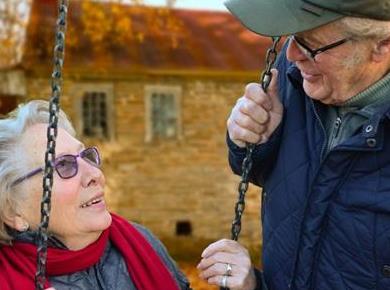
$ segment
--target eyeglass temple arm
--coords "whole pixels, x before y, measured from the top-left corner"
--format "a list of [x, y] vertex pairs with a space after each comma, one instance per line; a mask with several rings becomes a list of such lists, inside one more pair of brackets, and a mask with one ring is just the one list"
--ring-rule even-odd
[[322, 52], [338, 46], [346, 42], [347, 41], [349, 40], [347, 38], [325, 46], [315, 50], [310, 53], [313, 55], [315, 55], [319, 53], [320, 52]]
[[42, 170], [43, 172], [43, 168], [37, 168], [37, 169], [18, 179], [12, 184], [12, 186], [16, 185], [33, 176], [41, 172]]

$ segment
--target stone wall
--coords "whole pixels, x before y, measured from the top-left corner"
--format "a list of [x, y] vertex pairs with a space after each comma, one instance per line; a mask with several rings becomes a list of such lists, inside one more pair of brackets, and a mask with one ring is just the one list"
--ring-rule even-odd
[[0, 70], [0, 94], [4, 95], [15, 96], [24, 96], [26, 93], [25, 88], [26, 88], [24, 76], [24, 72], [21, 70], [15, 69], [11, 69], [9, 70]]
[[[234, 81], [220, 78], [171, 77], [158, 76], [133, 79], [83, 79], [67, 78], [64, 85], [64, 95], [62, 99], [62, 106], [74, 123], [78, 122], [79, 103], [74, 92], [86, 82], [98, 85], [102, 83], [113, 85], [113, 107], [115, 136], [112, 141], [83, 140], [88, 144], [97, 144], [103, 153], [104, 171], [106, 176], [108, 201], [111, 209], [131, 220], [141, 223], [149, 228], [166, 243], [170, 251], [176, 256], [184, 257], [199, 254], [200, 248], [212, 241], [222, 238], [229, 238], [231, 223], [233, 218], [239, 178], [231, 173], [227, 160], [227, 152], [225, 144], [226, 120], [238, 96], [242, 95], [245, 84], [250, 79]], [[156, 84], [180, 86], [182, 91], [180, 106], [182, 138], [174, 140], [145, 142], [145, 86]], [[240, 241], [252, 249], [260, 249], [260, 200], [259, 189], [252, 186], [248, 193]], [[42, 98], [47, 100], [50, 95], [49, 80], [37, 77], [28, 77], [28, 99]], [[193, 233], [189, 236], [176, 236], [176, 222], [187, 221], [191, 223]]]

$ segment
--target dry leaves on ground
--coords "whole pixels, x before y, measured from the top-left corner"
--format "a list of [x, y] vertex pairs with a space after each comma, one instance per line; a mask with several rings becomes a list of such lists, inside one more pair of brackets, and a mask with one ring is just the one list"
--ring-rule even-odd
[[185, 262], [180, 262], [178, 263], [180, 268], [187, 277], [189, 280], [191, 284], [191, 288], [195, 290], [215, 290], [220, 289], [216, 286], [212, 286], [208, 284], [203, 280], [199, 278], [199, 273], [197, 269], [196, 268], [196, 264], [184, 263]]

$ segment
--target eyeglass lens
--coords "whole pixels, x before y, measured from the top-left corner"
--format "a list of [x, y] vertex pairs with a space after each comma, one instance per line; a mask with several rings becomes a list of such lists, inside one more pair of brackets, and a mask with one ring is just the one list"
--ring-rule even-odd
[[80, 157], [84, 160], [92, 165], [97, 167], [100, 166], [100, 159], [99, 154], [96, 148], [88, 148], [86, 149], [80, 153]]
[[350, 40], [352, 39], [350, 38], [344, 38], [340, 40], [321, 47], [317, 49], [312, 49], [306, 45], [304, 41], [295, 35], [290, 36], [290, 40], [294, 40], [299, 48], [300, 48], [302, 52], [312, 59], [315, 60], [316, 55], [341, 45]]
[[302, 40], [298, 37], [296, 35], [292, 35], [290, 38], [290, 40], [294, 40], [301, 51], [307, 56], [314, 59], [317, 53], [313, 50], [311, 49], [305, 44], [303, 40]]
[[100, 161], [99, 154], [96, 148], [88, 148], [78, 154], [77, 156], [71, 155], [66, 155], [59, 157], [56, 161], [55, 169], [61, 178], [66, 179], [73, 177], [77, 175], [78, 169], [77, 157], [80, 157], [87, 162], [92, 165], [96, 167], [100, 167]]

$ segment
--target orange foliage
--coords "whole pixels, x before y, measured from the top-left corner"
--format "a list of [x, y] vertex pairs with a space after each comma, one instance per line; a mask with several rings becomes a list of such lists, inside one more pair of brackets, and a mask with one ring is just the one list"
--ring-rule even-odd
[[184, 274], [185, 274], [189, 281], [191, 285], [191, 288], [195, 290], [217, 290], [220, 288], [219, 287], [211, 285], [199, 278], [199, 272], [196, 268], [195, 264], [191, 264], [182, 262], [179, 262], [179, 267]]
[[[109, 58], [108, 54], [103, 52], [119, 46], [126, 46], [131, 47], [132, 43], [142, 43], [149, 38], [155, 40], [161, 37], [169, 35], [170, 43], [164, 41], [164, 45], [168, 45], [172, 48], [178, 48], [181, 25], [176, 17], [172, 17], [172, 11], [168, 6], [152, 9], [144, 5], [142, 0], [127, 0], [125, 5], [122, 0], [103, 0], [99, 1], [93, 0], [71, 0], [69, 4], [69, 13], [66, 39], [67, 49], [80, 49], [80, 47], [88, 47], [93, 51], [97, 52], [103, 57]], [[37, 3], [44, 0], [14, 0], [12, 1], [2, 1], [6, 4], [0, 4], [0, 67], [5, 62], [15, 62], [22, 51], [16, 50], [16, 46], [22, 43], [21, 32], [25, 29], [28, 18], [18, 14], [17, 6], [23, 3]], [[39, 57], [50, 56], [53, 48], [54, 22], [52, 26], [47, 26], [47, 30], [41, 37], [40, 43], [32, 44], [39, 48]], [[172, 6], [175, 0], [167, 0], [167, 5]], [[53, 22], [56, 17], [57, 11], [53, 11]], [[39, 4], [55, 6], [54, 1], [50, 4]], [[36, 10], [32, 13], [41, 13], [41, 10]], [[30, 21], [34, 21], [34, 15], [32, 15]]]
[[148, 37], [155, 39], [168, 33], [171, 37], [171, 47], [178, 47], [178, 38], [181, 26], [177, 19], [171, 15], [172, 11], [169, 7], [161, 7], [157, 9], [150, 9], [139, 0], [132, 0], [133, 5], [123, 4], [119, 1], [106, 1], [102, 3], [90, 0], [83, 0], [81, 6], [81, 24], [82, 30], [75, 34], [69, 33], [69, 40], [68, 45], [73, 46], [77, 46], [80, 39], [80, 32], [82, 32], [82, 36], [90, 41], [93, 49], [97, 51], [103, 51], [109, 47], [127, 45], [135, 41], [141, 43]]
[[10, 66], [16, 63], [19, 59], [21, 55], [24, 34], [27, 21], [28, 17], [27, 16], [28, 10], [29, 0], [15, 0], [11, 1], [2, 1], [0, 4], [0, 68]]

